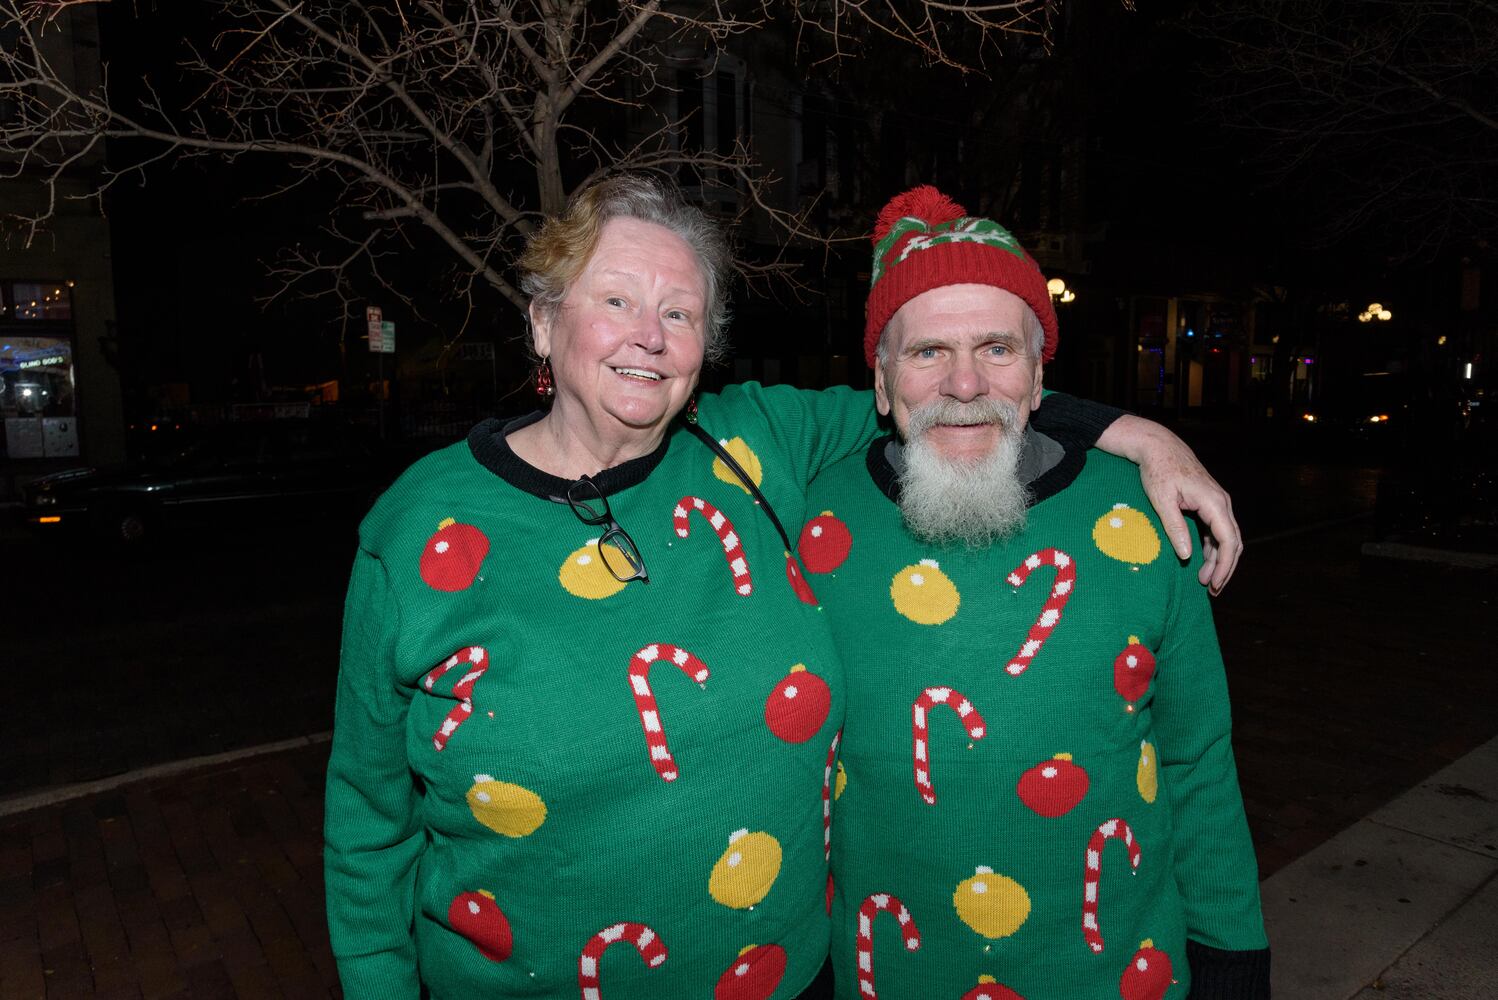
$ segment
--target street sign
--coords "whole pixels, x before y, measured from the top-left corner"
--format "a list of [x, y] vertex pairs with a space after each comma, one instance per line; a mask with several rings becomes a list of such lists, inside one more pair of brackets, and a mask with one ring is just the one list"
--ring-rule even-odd
[[366, 319], [368, 346], [370, 351], [374, 353], [384, 353], [382, 311], [379, 306], [368, 306], [366, 310]]
[[382, 321], [382, 337], [380, 349], [381, 353], [395, 353], [395, 325], [393, 321]]

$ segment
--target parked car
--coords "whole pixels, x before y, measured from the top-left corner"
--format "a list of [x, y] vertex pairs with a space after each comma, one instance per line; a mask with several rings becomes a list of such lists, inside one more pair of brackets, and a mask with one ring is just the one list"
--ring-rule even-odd
[[238, 530], [252, 521], [328, 515], [358, 516], [384, 482], [383, 463], [368, 442], [348, 428], [330, 422], [297, 420], [223, 424], [202, 432], [192, 443], [144, 464], [117, 469], [77, 468], [46, 475], [21, 487], [23, 518], [37, 529], [61, 533], [90, 532], [98, 537], [134, 547], [166, 532], [188, 529]]

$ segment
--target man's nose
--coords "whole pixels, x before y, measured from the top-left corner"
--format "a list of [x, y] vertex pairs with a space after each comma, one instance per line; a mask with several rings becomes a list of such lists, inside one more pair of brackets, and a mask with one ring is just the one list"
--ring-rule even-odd
[[986, 394], [989, 388], [986, 376], [970, 357], [957, 356], [953, 361], [941, 385], [941, 390], [944, 395], [962, 402], [968, 402]]

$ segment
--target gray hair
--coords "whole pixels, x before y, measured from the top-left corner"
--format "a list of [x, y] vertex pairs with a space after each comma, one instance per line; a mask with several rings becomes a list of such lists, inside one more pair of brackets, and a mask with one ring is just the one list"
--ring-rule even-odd
[[543, 315], [554, 319], [570, 287], [595, 251], [603, 225], [613, 218], [629, 218], [659, 225], [681, 238], [694, 253], [702, 273], [706, 295], [704, 360], [718, 361], [726, 351], [726, 329], [730, 316], [728, 300], [732, 255], [729, 241], [719, 225], [696, 207], [687, 204], [676, 190], [650, 175], [622, 174], [607, 178], [574, 197], [562, 216], [549, 218], [531, 238], [519, 262], [521, 288]]

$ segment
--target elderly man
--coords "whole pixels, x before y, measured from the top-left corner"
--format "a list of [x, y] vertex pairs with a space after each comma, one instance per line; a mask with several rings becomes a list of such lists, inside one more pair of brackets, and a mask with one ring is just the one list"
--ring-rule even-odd
[[899, 432], [824, 473], [813, 487], [810, 510], [825, 509], [802, 533], [802, 553], [847, 665], [849, 695], [833, 818], [833, 962], [839, 998], [936, 998], [1056, 1000], [1267, 997], [1268, 955], [1257, 890], [1257, 870], [1233, 764], [1227, 689], [1206, 592], [1162, 543], [1135, 466], [1028, 426], [1042, 399], [1042, 368], [1057, 346], [1056, 320], [1042, 275], [1009, 232], [925, 186], [891, 201], [877, 228], [865, 345], [880, 408]]

